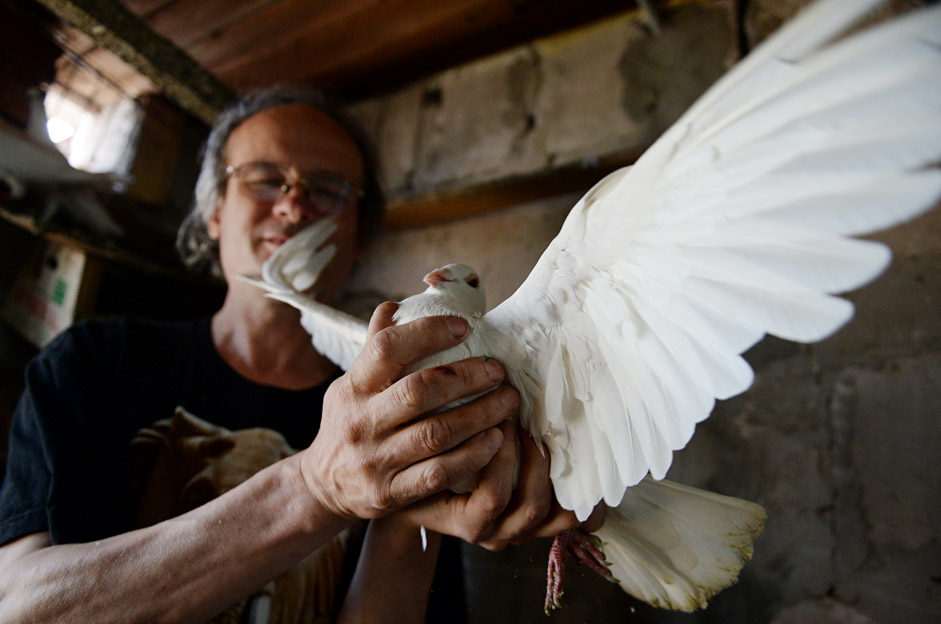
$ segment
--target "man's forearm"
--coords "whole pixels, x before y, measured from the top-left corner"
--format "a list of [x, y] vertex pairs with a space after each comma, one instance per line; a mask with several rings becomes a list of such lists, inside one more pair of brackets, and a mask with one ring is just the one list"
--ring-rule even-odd
[[0, 572], [0, 622], [201, 622], [263, 586], [345, 527], [349, 522], [326, 512], [310, 494], [298, 472], [296, 455], [260, 472], [239, 487], [193, 511], [154, 526], [93, 543], [53, 546], [28, 554]]
[[340, 624], [369, 622], [373, 624], [390, 623], [394, 624], [423, 623], [426, 618], [427, 604], [441, 543], [441, 535], [428, 531], [428, 548], [422, 552], [419, 528], [399, 515], [371, 521], [354, 576], [338, 620]]

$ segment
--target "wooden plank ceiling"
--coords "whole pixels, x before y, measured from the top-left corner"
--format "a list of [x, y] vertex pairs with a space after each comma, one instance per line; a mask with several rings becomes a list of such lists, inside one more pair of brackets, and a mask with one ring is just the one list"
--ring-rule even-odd
[[[637, 6], [632, 0], [121, 0], [122, 5], [156, 32], [190, 55], [198, 64], [238, 94], [280, 82], [297, 82], [333, 89], [347, 99], [354, 100], [387, 91], [427, 75], [543, 36], [568, 29]], [[74, 28], [65, 28], [62, 37], [77, 60], [90, 66], [132, 96], [154, 88], [114, 56], [106, 53]], [[71, 88], [81, 91], [78, 76]]]
[[[60, 61], [56, 81], [91, 104], [106, 105], [118, 98], [162, 91], [205, 121], [213, 119], [221, 97], [285, 82], [303, 83], [332, 90], [348, 102], [380, 94], [457, 65], [646, 4], [649, 0], [37, 0], [63, 21], [55, 37], [67, 53]], [[544, 196], [548, 187], [559, 193], [587, 187], [586, 175], [593, 180], [628, 161], [585, 170], [553, 171], [551, 185], [541, 176], [464, 189], [448, 194], [433, 193], [396, 200], [389, 210], [389, 227], [407, 227], [495, 209]], [[193, 68], [207, 73], [193, 79]], [[102, 78], [111, 88], [102, 89]]]

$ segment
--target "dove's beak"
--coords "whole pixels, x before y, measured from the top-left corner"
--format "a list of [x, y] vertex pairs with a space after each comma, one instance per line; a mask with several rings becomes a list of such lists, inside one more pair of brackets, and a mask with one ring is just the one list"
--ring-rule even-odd
[[423, 279], [424, 282], [430, 286], [437, 286], [441, 283], [451, 281], [440, 270], [436, 269], [428, 273]]

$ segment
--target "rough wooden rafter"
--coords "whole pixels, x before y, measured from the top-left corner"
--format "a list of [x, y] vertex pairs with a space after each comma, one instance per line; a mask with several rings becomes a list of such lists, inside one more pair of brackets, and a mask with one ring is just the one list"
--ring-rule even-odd
[[172, 98], [182, 107], [211, 125], [218, 113], [234, 95], [230, 89], [201, 67], [187, 54], [167, 39], [154, 32], [142, 21], [124, 8], [118, 0], [36, 0], [63, 21], [83, 31], [99, 45], [109, 50], [154, 82], [166, 95]]

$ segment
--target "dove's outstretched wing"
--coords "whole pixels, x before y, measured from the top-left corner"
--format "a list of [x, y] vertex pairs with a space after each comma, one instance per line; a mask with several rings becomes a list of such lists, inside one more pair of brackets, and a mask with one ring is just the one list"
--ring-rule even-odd
[[274, 252], [264, 263], [262, 269], [262, 281], [282, 292], [305, 293], [313, 288], [320, 274], [337, 252], [334, 244], [325, 245], [338, 227], [336, 223], [337, 217], [333, 216], [316, 221], [291, 237]]
[[326, 244], [337, 228], [335, 216], [316, 221], [291, 237], [268, 257], [263, 265], [261, 279], [239, 276], [241, 280], [252, 284], [268, 292], [267, 296], [289, 304], [301, 311], [301, 324], [310, 335], [312, 343], [317, 350], [345, 370], [349, 369], [356, 357], [364, 346], [368, 328], [368, 324], [358, 318], [316, 301], [310, 292], [315, 290], [317, 279], [335, 254], [337, 248], [332, 244]]
[[314, 222], [292, 236], [273, 252], [264, 262], [260, 276], [238, 275], [237, 279], [251, 284], [270, 293], [305, 293], [313, 288], [320, 274], [335, 254], [336, 250], [334, 245], [324, 245], [337, 229], [336, 217], [329, 217]]
[[301, 324], [310, 335], [312, 343], [316, 350], [328, 358], [344, 370], [348, 370], [366, 343], [368, 324], [361, 319], [316, 301], [311, 297], [295, 293], [281, 292], [283, 293], [269, 293], [267, 296], [287, 303], [301, 311]]
[[877, 2], [870, 0], [824, 0], [794, 20], [717, 83], [629, 169], [619, 170], [599, 183], [573, 209], [560, 232], [517, 293], [484, 317], [491, 354], [505, 360], [512, 382], [524, 393], [523, 423], [551, 452], [554, 489], [560, 503], [585, 518], [599, 499], [613, 505], [648, 472], [658, 480], [667, 472], [674, 450], [682, 448], [719, 400], [747, 390], [754, 375], [740, 354], [767, 334], [803, 342], [821, 340], [852, 317], [852, 304], [831, 294], [849, 291], [876, 277], [890, 261], [890, 251], [880, 244], [848, 238], [888, 227], [931, 207], [941, 194], [941, 172], [930, 166], [941, 161], [941, 5], [924, 9], [834, 43]]

